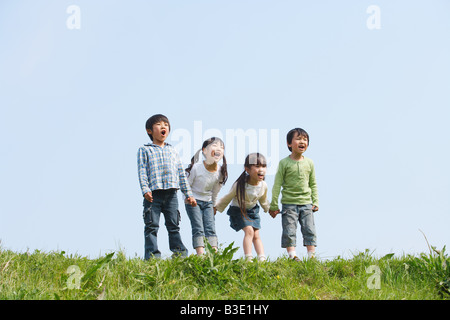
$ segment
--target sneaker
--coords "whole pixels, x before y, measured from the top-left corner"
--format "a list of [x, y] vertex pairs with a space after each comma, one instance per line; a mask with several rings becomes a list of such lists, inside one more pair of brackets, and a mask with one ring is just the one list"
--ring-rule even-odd
[[299, 257], [295, 256], [289, 259], [299, 262], [301, 262], [301, 259]]

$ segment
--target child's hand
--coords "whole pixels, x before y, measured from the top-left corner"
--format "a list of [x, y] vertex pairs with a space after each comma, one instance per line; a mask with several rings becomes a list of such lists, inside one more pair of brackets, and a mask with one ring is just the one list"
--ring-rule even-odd
[[153, 200], [152, 193], [150, 192], [146, 192], [148, 193], [144, 194], [144, 198], [150, 202], [154, 201]]
[[281, 210], [274, 210], [276, 211], [272, 210], [269, 210], [269, 214], [273, 217], [271, 218], [275, 218], [276, 216], [280, 211]]
[[315, 212], [319, 210], [319, 207], [314, 205], [313, 204], [312, 211]]
[[193, 207], [195, 207], [197, 205], [196, 201], [194, 197], [189, 197], [186, 199], [187, 203], [188, 203]]

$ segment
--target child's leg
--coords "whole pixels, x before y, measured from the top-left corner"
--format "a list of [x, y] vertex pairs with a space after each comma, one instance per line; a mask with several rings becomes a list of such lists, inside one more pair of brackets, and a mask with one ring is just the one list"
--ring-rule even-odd
[[257, 253], [259, 259], [261, 260], [265, 260], [264, 247], [262, 241], [260, 237], [260, 233], [259, 229], [254, 229], [254, 231], [253, 244]]
[[290, 247], [285, 248], [287, 249], [288, 256], [291, 258], [293, 258], [297, 256], [296, 249], [296, 247], [292, 246]]
[[154, 257], [158, 258], [162, 255], [158, 248], [157, 241], [157, 235], [159, 228], [159, 222], [161, 210], [161, 204], [159, 200], [158, 193], [154, 191], [153, 196], [153, 202], [150, 202], [144, 199], [144, 208], [143, 217], [145, 226], [144, 229], [144, 259], [147, 260]]
[[203, 246], [199, 246], [195, 248], [197, 256], [198, 254], [199, 256], [204, 254], [204, 248]]
[[299, 217], [299, 214], [297, 209], [297, 205], [293, 205], [283, 204], [282, 209], [282, 247], [286, 249], [288, 254], [290, 258], [296, 257], [296, 239], [297, 225]]
[[180, 213], [178, 210], [178, 201], [176, 193], [176, 190], [165, 190], [165, 198], [164, 205], [161, 211], [163, 212], [165, 219], [165, 224], [168, 232], [169, 240], [169, 247], [171, 251], [175, 254], [179, 254], [183, 256], [186, 256], [188, 252], [181, 239], [179, 223], [181, 218]]
[[186, 211], [191, 223], [192, 235], [192, 243], [193, 247], [198, 255], [204, 254], [204, 236], [205, 234], [203, 230], [203, 217], [201, 205], [202, 202], [199, 200], [197, 200], [197, 206], [193, 207], [189, 204], [185, 203]]
[[243, 248], [245, 256], [247, 257], [251, 257], [252, 255], [252, 246], [254, 235], [254, 230], [252, 226], [247, 226], [242, 229], [244, 232]]
[[308, 257], [312, 257], [315, 253], [316, 241], [316, 233], [313, 214], [312, 205], [304, 205], [300, 207], [300, 219], [301, 230], [303, 237], [303, 245], [307, 247]]
[[215, 228], [215, 218], [214, 214], [213, 205], [211, 201], [207, 201], [209, 202], [203, 202], [202, 212], [203, 214], [203, 223], [204, 233], [206, 238], [208, 242], [215, 251], [217, 252], [218, 242], [218, 240]]

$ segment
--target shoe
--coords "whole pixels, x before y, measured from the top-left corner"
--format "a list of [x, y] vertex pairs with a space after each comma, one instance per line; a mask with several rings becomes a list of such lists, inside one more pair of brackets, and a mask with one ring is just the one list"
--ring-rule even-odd
[[263, 255], [259, 256], [258, 255], [258, 260], [259, 262], [263, 262], [266, 261], [266, 257]]
[[299, 262], [301, 262], [301, 259], [299, 257], [295, 256], [289, 259]]

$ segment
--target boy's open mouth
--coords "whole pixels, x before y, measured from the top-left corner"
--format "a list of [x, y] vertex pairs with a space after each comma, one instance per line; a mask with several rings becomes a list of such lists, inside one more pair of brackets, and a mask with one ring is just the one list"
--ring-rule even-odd
[[165, 136], [166, 134], [166, 129], [162, 129], [161, 131], [161, 135]]
[[260, 179], [264, 178], [264, 174], [260, 173], [258, 173], [258, 178], [262, 178]]

